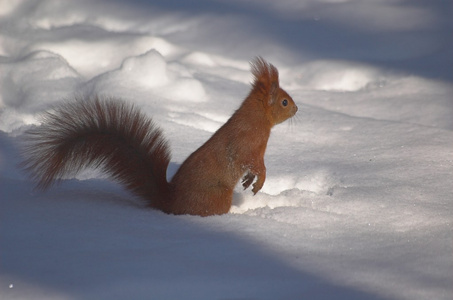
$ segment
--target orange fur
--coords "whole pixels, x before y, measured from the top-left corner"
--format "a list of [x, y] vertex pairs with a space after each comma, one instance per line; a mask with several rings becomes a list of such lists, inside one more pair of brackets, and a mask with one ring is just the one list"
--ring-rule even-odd
[[245, 189], [253, 184], [252, 193], [256, 194], [263, 186], [266, 175], [264, 156], [271, 128], [291, 117], [297, 112], [297, 107], [292, 99], [279, 85], [277, 68], [258, 57], [252, 64], [252, 71], [254, 78], [251, 91], [240, 107], [222, 127], [204, 144], [187, 158], [169, 183], [166, 180], [166, 171], [170, 158], [168, 146], [160, 130], [145, 116], [135, 108], [120, 101], [111, 99], [103, 100], [97, 99], [63, 104], [45, 115], [43, 125], [27, 133], [28, 146], [24, 150], [25, 159], [23, 166], [37, 182], [37, 186], [44, 189], [64, 177], [76, 173], [87, 166], [98, 167], [135, 194], [146, 200], [149, 206], [173, 214], [188, 214], [204, 216], [228, 213], [231, 206], [233, 190], [238, 181], [243, 177], [242, 184]]

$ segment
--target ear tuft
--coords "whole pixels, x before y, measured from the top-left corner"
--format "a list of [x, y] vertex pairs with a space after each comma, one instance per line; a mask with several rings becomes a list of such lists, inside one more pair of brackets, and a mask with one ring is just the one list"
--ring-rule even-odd
[[258, 56], [251, 63], [251, 70], [254, 77], [253, 88], [259, 90], [263, 93], [270, 95], [274, 93], [279, 87], [279, 81], [278, 72], [277, 68], [263, 59], [262, 57]]

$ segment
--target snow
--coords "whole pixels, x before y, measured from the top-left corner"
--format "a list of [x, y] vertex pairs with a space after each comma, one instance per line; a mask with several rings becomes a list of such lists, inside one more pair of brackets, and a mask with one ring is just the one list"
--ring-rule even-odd
[[[453, 77], [451, 1], [323, 1], [233, 1], [112, 1], [0, 0], [0, 299], [425, 299], [450, 299], [453, 295], [453, 233], [452, 229], [453, 151]], [[255, 196], [237, 186], [230, 214], [210, 217], [174, 216], [143, 208], [139, 201], [94, 170], [87, 170], [44, 193], [33, 191], [33, 184], [18, 167], [21, 134], [28, 128], [39, 125], [40, 113], [77, 95], [115, 96], [136, 104], [162, 127], [172, 146], [172, 160], [167, 175], [171, 178], [183, 160], [227, 120], [248, 93], [251, 77], [248, 61], [259, 54], [279, 68], [282, 86], [292, 95], [300, 109], [295, 118], [274, 128], [266, 152], [267, 179], [262, 190]]]

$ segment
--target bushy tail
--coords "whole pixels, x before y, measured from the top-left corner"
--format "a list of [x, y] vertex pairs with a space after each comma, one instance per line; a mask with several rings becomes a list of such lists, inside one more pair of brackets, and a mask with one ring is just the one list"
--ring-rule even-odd
[[37, 183], [37, 188], [46, 189], [56, 182], [69, 175], [74, 175], [83, 169], [89, 167], [99, 168], [135, 194], [146, 200], [149, 205], [160, 209], [168, 197], [169, 189], [166, 177], [166, 172], [170, 159], [169, 148], [160, 129], [156, 127], [152, 121], [133, 106], [118, 100], [96, 98], [88, 100], [78, 100], [55, 107], [51, 112], [47, 112], [44, 116], [42, 125], [27, 132], [25, 136], [26, 143], [24, 149], [25, 158], [22, 165]]

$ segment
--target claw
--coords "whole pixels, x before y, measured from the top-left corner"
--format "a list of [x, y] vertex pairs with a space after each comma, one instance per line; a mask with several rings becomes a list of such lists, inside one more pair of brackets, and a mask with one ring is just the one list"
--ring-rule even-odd
[[262, 188], [263, 184], [264, 183], [260, 183], [256, 182], [253, 184], [253, 188], [252, 191], [254, 194], [255, 196], [257, 192]]
[[255, 177], [256, 176], [250, 173], [247, 173], [242, 179], [242, 184], [244, 188], [244, 190], [246, 189], [252, 184]]

